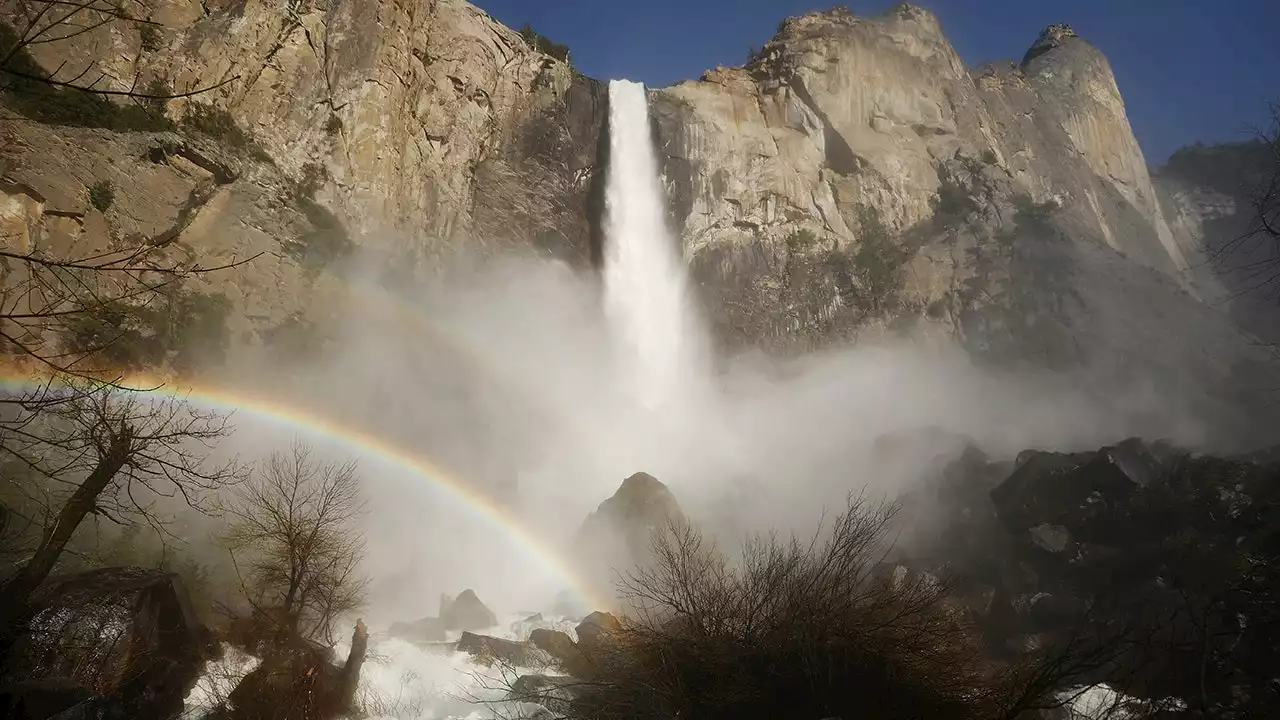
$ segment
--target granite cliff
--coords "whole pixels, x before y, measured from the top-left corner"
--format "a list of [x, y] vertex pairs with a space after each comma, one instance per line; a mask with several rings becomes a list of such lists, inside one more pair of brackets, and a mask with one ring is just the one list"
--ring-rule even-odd
[[[744, 67], [720, 68], [649, 95], [672, 216], [717, 338], [728, 348], [759, 346], [785, 352], [824, 346], [888, 328], [914, 327], [929, 336], [958, 338], [976, 354], [998, 363], [1087, 368], [1114, 381], [1149, 383], [1158, 393], [1192, 386], [1222, 397], [1265, 360], [1208, 299], [1222, 296], [1215, 278], [1199, 271], [1204, 233], [1194, 191], [1158, 190], [1128, 122], [1107, 58], [1064, 24], [1048, 27], [1020, 61], [967, 69], [930, 11], [904, 5], [869, 19], [838, 9], [788, 19]], [[163, 117], [140, 123], [104, 116], [50, 119], [9, 93], [0, 125], [0, 224], [20, 244], [53, 246], [144, 238], [217, 259], [264, 254], [210, 293], [226, 295], [231, 342], [268, 343], [297, 318], [321, 321], [343, 302], [341, 272], [354, 264], [409, 283], [450, 255], [535, 250], [586, 267], [597, 260], [608, 96], [604, 88], [462, 0], [340, 0], [330, 4], [166, 1], [125, 11], [156, 24], [113, 21], [55, 43], [31, 46], [33, 60], [48, 70], [101, 77], [97, 88], [213, 89], [163, 103]], [[44, 4], [34, 0], [3, 0], [0, 17], [19, 28]], [[118, 190], [109, 208], [95, 208], [85, 189], [106, 180]]]

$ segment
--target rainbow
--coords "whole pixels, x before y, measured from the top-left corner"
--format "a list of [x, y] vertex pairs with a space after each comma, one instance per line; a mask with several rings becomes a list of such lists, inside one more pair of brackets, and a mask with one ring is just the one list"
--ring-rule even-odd
[[[510, 544], [564, 583], [571, 592], [590, 609], [605, 609], [613, 604], [595, 595], [589, 584], [568, 564], [557, 550], [548, 546], [490, 498], [467, 487], [465, 482], [426, 458], [402, 448], [360, 429], [303, 409], [268, 398], [213, 385], [189, 385], [181, 387], [138, 374], [117, 382], [120, 386], [187, 401], [195, 406], [222, 413], [245, 412], [258, 419], [333, 441], [362, 456], [371, 457], [423, 480], [504, 536]], [[15, 394], [33, 391], [45, 387], [46, 381], [34, 376], [0, 370], [0, 390]]]

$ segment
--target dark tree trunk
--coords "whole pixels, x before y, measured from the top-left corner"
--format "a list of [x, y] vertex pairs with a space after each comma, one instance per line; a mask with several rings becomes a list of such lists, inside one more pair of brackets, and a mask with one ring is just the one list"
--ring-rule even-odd
[[129, 457], [131, 445], [131, 432], [123, 427], [120, 432], [113, 434], [107, 453], [100, 458], [94, 469], [63, 506], [52, 526], [45, 531], [40, 545], [32, 556], [0, 590], [0, 647], [7, 649], [28, 610], [28, 604], [32, 594], [50, 574], [70, 539], [86, 515], [94, 509], [98, 498], [123, 467]]

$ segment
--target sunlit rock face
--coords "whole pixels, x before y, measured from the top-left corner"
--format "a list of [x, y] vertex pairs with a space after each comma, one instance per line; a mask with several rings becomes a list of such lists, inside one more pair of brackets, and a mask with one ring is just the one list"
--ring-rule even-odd
[[[788, 19], [769, 43], [744, 68], [721, 68], [654, 94], [675, 219], [683, 228], [688, 252], [715, 299], [710, 307], [724, 333], [792, 341], [798, 330], [843, 330], [866, 323], [843, 317], [856, 310], [840, 300], [838, 271], [808, 273], [803, 293], [789, 277], [812, 253], [855, 253], [866, 235], [864, 208], [873, 208], [890, 231], [902, 231], [940, 220], [976, 220], [954, 215], [947, 192], [956, 186], [976, 202], [984, 232], [994, 234], [1009, 221], [999, 206], [1013, 194], [1058, 203], [1060, 220], [1080, 242], [1103, 243], [1134, 262], [1175, 277], [1189, 262], [1163, 216], [1111, 70], [1104, 56], [1064, 25], [1048, 28], [1021, 63], [967, 69], [929, 11], [905, 5], [880, 17], [862, 18], [840, 9]], [[910, 262], [907, 295], [899, 312], [921, 311], [941, 299], [974, 264], [973, 258], [935, 259], [923, 252]], [[788, 242], [803, 230], [817, 236], [817, 251]], [[970, 177], [985, 177], [976, 188]]]
[[[126, 124], [107, 118], [86, 118], [82, 127], [23, 122], [2, 125], [0, 223], [28, 243], [75, 243], [102, 236], [148, 239], [167, 234], [208, 261], [263, 255], [228, 284], [226, 294], [256, 320], [235, 330], [263, 336], [297, 310], [324, 318], [334, 291], [324, 270], [357, 258], [402, 276], [460, 250], [538, 249], [586, 266], [593, 256], [591, 212], [598, 138], [605, 116], [605, 89], [563, 63], [533, 50], [521, 36], [463, 1], [296, 3], [286, 13], [270, 3], [199, 3], [174, 0], [139, 10], [155, 22], [144, 41], [139, 24], [114, 22], [48, 46], [32, 46], [36, 61], [71, 78], [89, 67], [103, 89], [153, 88], [178, 93], [213, 87], [211, 91], [167, 102], [164, 111], [180, 138], [163, 121]], [[116, 202], [104, 212], [87, 203], [85, 187], [105, 179], [117, 188]], [[27, 11], [22, 2], [0, 2], [0, 16], [22, 25]]]
[[[1200, 271], [1203, 225], [1196, 210], [1158, 198], [1106, 57], [1066, 26], [1052, 26], [1020, 61], [967, 69], [930, 12], [906, 4], [878, 17], [860, 17], [840, 9], [787, 19], [745, 66], [712, 69], [699, 79], [648, 93], [671, 224], [678, 232], [710, 327], [722, 347], [794, 352], [906, 327], [931, 340], [958, 341], [987, 361], [1083, 369], [1114, 384], [1148, 383], [1154, 395], [1228, 392], [1266, 360], [1203, 300], [1224, 294]], [[6, 122], [0, 129], [0, 227], [22, 247], [92, 247], [103, 238], [169, 240], [168, 250], [212, 263], [255, 257], [254, 263], [209, 280], [202, 291], [226, 296], [228, 343], [283, 347], [349, 309], [349, 268], [383, 286], [421, 288], [428, 269], [457, 254], [491, 256], [502, 250], [556, 256], [585, 269], [600, 260], [603, 181], [607, 159], [607, 94], [602, 84], [531, 48], [524, 38], [464, 1], [302, 3], [286, 14], [262, 4], [197, 4], [172, 0], [152, 9], [158, 36], [119, 22], [33, 49], [38, 61], [74, 74], [93, 64], [112, 88], [214, 89], [166, 104], [161, 124]], [[86, 188], [103, 179], [117, 187], [116, 201], [104, 211], [87, 202]], [[15, 0], [4, 1], [0, 15], [20, 22], [25, 9]]]

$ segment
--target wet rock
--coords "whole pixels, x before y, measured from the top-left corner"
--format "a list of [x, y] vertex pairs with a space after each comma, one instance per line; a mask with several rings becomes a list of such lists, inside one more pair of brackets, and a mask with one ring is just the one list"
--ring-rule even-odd
[[1130, 439], [1116, 445], [1093, 452], [1068, 454], [1047, 452], [1025, 453], [1012, 475], [990, 493], [1001, 521], [1017, 532], [1042, 524], [1063, 524], [1063, 517], [1105, 513], [1105, 508], [1124, 502], [1159, 476], [1171, 460], [1166, 445], [1149, 445], [1138, 439]]
[[575, 540], [575, 553], [584, 567], [584, 576], [593, 580], [601, 592], [611, 587], [618, 573], [643, 564], [648, 560], [655, 534], [688, 522], [674, 496], [666, 485], [647, 473], [638, 472], [624, 480], [618, 490], [586, 518]]
[[389, 634], [393, 637], [416, 643], [425, 643], [442, 642], [446, 640], [446, 624], [439, 618], [427, 617], [414, 622], [397, 622], [390, 627]]
[[442, 598], [442, 605], [439, 619], [447, 630], [480, 630], [494, 627], [498, 624], [497, 617], [478, 597], [472, 590], [466, 589], [456, 599], [448, 600], [446, 596]]
[[137, 717], [168, 717], [181, 711], [186, 694], [195, 683], [206, 659], [216, 651], [211, 634], [195, 619], [187, 592], [176, 575], [159, 571], [128, 568], [105, 568], [52, 579], [32, 599], [32, 616], [27, 634], [17, 639], [5, 660], [1, 685], [14, 686], [30, 680], [64, 681], [92, 688], [111, 711]]
[[529, 640], [536, 647], [544, 651], [563, 666], [572, 664], [580, 655], [577, 646], [565, 632], [539, 628], [532, 631]]
[[457, 651], [469, 653], [478, 662], [488, 665], [497, 662], [504, 665], [520, 667], [538, 667], [547, 665], [551, 657], [530, 642], [518, 642], [464, 631], [456, 646]]
[[567, 714], [574, 698], [572, 687], [581, 681], [571, 677], [532, 674], [520, 676], [512, 685], [506, 699], [512, 701], [538, 704], [544, 707], [556, 717], [562, 717]]
[[1067, 549], [1071, 541], [1071, 536], [1067, 529], [1059, 525], [1051, 525], [1044, 522], [1031, 528], [1029, 532], [1034, 543], [1039, 547], [1049, 552], [1060, 553]]
[[579, 646], [586, 647], [597, 646], [608, 641], [609, 636], [621, 628], [617, 618], [610, 613], [597, 611], [588, 615], [576, 628]]

